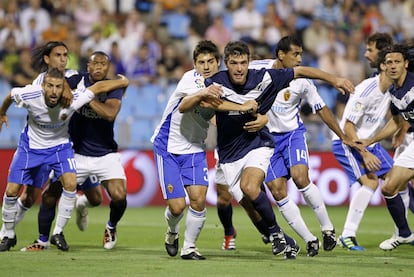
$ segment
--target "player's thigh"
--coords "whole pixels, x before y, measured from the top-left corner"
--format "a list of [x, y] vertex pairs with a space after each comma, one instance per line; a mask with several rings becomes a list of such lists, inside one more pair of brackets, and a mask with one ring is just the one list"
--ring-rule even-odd
[[126, 181], [123, 179], [110, 179], [101, 182], [102, 186], [106, 189], [112, 200], [117, 201], [126, 199]]
[[382, 187], [382, 191], [385, 196], [392, 196], [404, 189], [407, 185], [408, 181], [414, 177], [414, 170], [409, 168], [400, 166], [398, 165], [394, 165], [390, 172], [388, 173], [384, 183], [383, 183]]

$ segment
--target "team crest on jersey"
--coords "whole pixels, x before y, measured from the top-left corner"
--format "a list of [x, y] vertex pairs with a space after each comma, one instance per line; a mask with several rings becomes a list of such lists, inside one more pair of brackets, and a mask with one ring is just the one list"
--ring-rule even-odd
[[285, 91], [283, 97], [284, 95], [284, 100], [287, 101], [290, 99], [291, 94], [289, 90], [287, 90]]
[[202, 79], [196, 79], [195, 82], [197, 88], [203, 88], [205, 87], [204, 82]]
[[172, 193], [173, 191], [173, 185], [172, 184], [168, 184], [167, 189], [169, 193]]
[[360, 112], [362, 110], [363, 106], [360, 102], [356, 102], [354, 105], [353, 110], [353, 112]]

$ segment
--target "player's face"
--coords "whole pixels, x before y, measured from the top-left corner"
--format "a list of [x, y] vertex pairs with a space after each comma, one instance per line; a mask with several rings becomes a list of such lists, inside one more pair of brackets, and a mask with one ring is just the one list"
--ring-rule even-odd
[[230, 55], [227, 61], [226, 62], [226, 66], [228, 69], [229, 77], [231, 82], [235, 85], [243, 85], [246, 83], [247, 79], [248, 68], [249, 60], [248, 55], [244, 54], [245, 55]]
[[302, 47], [291, 45], [291, 50], [290, 50], [286, 53], [282, 53], [280, 57], [280, 59], [284, 68], [290, 68], [301, 65], [302, 61], [302, 57], [303, 51]]
[[101, 81], [102, 80], [107, 76], [110, 65], [109, 58], [104, 55], [96, 54], [92, 56], [91, 56], [87, 67], [88, 71], [93, 82]]
[[407, 71], [408, 61], [404, 60], [403, 55], [400, 53], [390, 53], [385, 56], [385, 71], [386, 75], [390, 78], [396, 83], [400, 85], [402, 85], [403, 79], [405, 79], [406, 73]]
[[48, 107], [55, 107], [59, 102], [63, 92], [64, 84], [64, 79], [50, 77], [46, 77], [42, 85], [43, 91], [44, 89], [45, 102]]
[[202, 53], [197, 56], [195, 63], [195, 70], [205, 78], [208, 78], [218, 72], [220, 63], [219, 62], [212, 53]]
[[378, 52], [380, 51], [376, 48], [376, 44], [375, 42], [371, 42], [366, 45], [366, 49], [364, 55], [364, 56], [368, 61], [370, 65], [371, 68], [377, 68]]
[[45, 55], [44, 58], [45, 63], [47, 64], [49, 68], [56, 68], [61, 71], [65, 70], [68, 58], [68, 53], [67, 49], [63, 46], [58, 46], [53, 48], [48, 56]]

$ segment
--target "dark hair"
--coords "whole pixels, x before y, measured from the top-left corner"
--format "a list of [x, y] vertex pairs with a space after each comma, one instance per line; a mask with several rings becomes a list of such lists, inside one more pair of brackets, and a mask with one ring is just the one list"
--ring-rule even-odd
[[367, 38], [367, 43], [371, 43], [375, 42], [375, 45], [377, 49], [381, 51], [382, 50], [387, 47], [391, 46], [393, 43], [393, 39], [391, 35], [387, 33], [374, 33]]
[[43, 56], [49, 56], [51, 52], [55, 47], [62, 46], [68, 49], [68, 47], [63, 42], [59, 41], [50, 41], [44, 45], [40, 46], [36, 48], [32, 51], [32, 67], [39, 72], [43, 72], [47, 70], [48, 66], [45, 62]]
[[291, 46], [293, 45], [295, 46], [302, 47], [302, 43], [301, 42], [296, 36], [286, 36], [282, 38], [281, 38], [278, 43], [276, 49], [276, 57], [278, 56], [278, 52], [281, 51], [285, 53], [286, 53], [291, 50]]
[[395, 44], [385, 48], [385, 49], [379, 52], [378, 57], [378, 63], [380, 64], [385, 62], [385, 58], [387, 54], [392, 53], [400, 53], [403, 57], [404, 61], [408, 61], [408, 66], [407, 70], [413, 72], [414, 68], [414, 55], [412, 47], [406, 44]]
[[220, 53], [218, 48], [212, 41], [208, 40], [201, 40], [203, 41], [198, 42], [193, 52], [193, 61], [196, 62], [197, 57], [201, 54], [213, 54], [215, 57], [217, 61], [219, 61], [221, 57], [220, 58]]
[[248, 46], [245, 42], [241, 41], [232, 41], [234, 42], [230, 42], [225, 46], [224, 53], [224, 60], [227, 61], [231, 55], [235, 55], [238, 56], [243, 55], [247, 55], [249, 60], [250, 60], [250, 50]]
[[49, 69], [48, 69], [45, 75], [44, 82], [46, 79], [46, 77], [48, 77], [60, 79], [64, 79], [65, 75], [65, 73], [61, 71], [56, 68], [51, 68]]

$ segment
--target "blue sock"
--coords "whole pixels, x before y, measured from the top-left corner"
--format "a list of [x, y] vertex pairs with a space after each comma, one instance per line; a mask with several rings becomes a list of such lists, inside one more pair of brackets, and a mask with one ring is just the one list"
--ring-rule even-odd
[[47, 242], [49, 237], [52, 224], [55, 217], [56, 210], [56, 206], [50, 207], [46, 205], [42, 204], [41, 204], [39, 209], [38, 216], [38, 222], [39, 240], [44, 241], [42, 242]]
[[113, 199], [110, 203], [110, 217], [108, 222], [108, 226], [112, 227], [110, 228], [115, 228], [122, 217], [126, 209], [127, 205], [126, 199], [118, 201], [113, 201]]
[[270, 234], [270, 233], [265, 221], [262, 218], [261, 220], [257, 222], [253, 222], [253, 223], [257, 229], [261, 234], [267, 236], [267, 238]]
[[408, 185], [409, 196], [410, 200], [409, 204], [409, 208], [412, 213], [414, 213], [414, 188], [410, 182]]
[[405, 215], [405, 207], [401, 197], [398, 193], [396, 195], [391, 198], [389, 197], [385, 197], [385, 202], [386, 200], [387, 207], [395, 223], [399, 230], [399, 236], [403, 237], [407, 237], [411, 235], [411, 231], [408, 225], [407, 219]]
[[280, 228], [276, 221], [276, 217], [273, 210], [270, 200], [268, 199], [266, 194], [262, 191], [260, 191], [259, 195], [256, 199], [252, 201], [253, 205], [256, 210], [260, 215], [268, 227], [269, 231], [272, 235], [272, 233], [280, 232]]
[[232, 216], [233, 212], [232, 205], [221, 205], [217, 204], [217, 211], [219, 219], [224, 229], [224, 233], [226, 236], [233, 235], [235, 231], [234, 232], [234, 227], [232, 221]]

